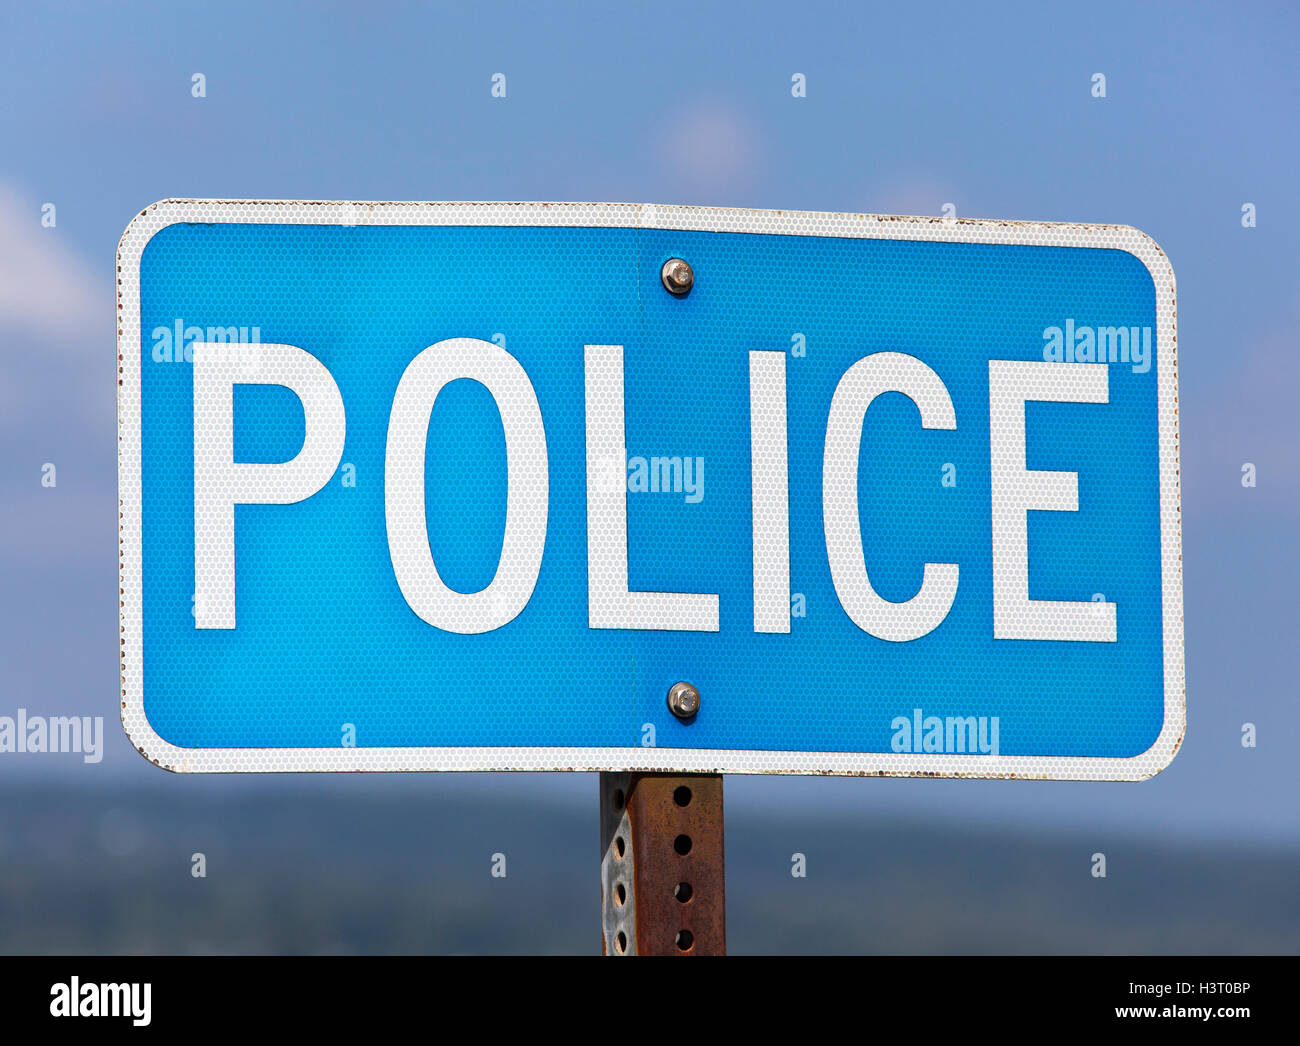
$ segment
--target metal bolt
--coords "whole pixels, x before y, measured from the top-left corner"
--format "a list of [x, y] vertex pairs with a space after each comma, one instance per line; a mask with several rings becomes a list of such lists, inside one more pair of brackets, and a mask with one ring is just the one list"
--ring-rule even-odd
[[689, 293], [693, 286], [694, 278], [693, 270], [687, 262], [679, 258], [672, 258], [664, 263], [661, 272], [661, 279], [664, 286], [669, 292], [676, 296], [684, 296]]
[[699, 710], [701, 698], [698, 689], [693, 685], [687, 682], [678, 682], [671, 687], [667, 696], [667, 703], [670, 710], [677, 718], [684, 720], [692, 719]]

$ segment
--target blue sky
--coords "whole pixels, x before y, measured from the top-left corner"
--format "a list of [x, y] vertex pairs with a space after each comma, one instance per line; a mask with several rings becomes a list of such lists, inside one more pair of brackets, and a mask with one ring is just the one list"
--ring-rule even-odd
[[[1207, 4], [945, 5], [774, 4], [432, 5], [178, 4], [5, 6], [0, 22], [0, 300], [0, 578], [0, 652], [7, 684], [0, 711], [104, 715], [109, 751], [98, 768], [72, 757], [0, 761], [0, 781], [48, 774], [97, 786], [104, 775], [152, 788], [236, 788], [276, 782], [178, 782], [132, 754], [117, 725], [113, 251], [132, 213], [168, 196], [465, 200], [610, 200], [936, 215], [950, 201], [961, 216], [1125, 223], [1145, 229], [1170, 255], [1178, 281], [1189, 727], [1185, 748], [1168, 771], [1142, 786], [732, 778], [730, 802], [760, 808], [878, 812], [1296, 843], [1300, 838], [1293, 746], [1300, 741], [1294, 637], [1300, 449], [1292, 400], [1299, 385], [1300, 286], [1294, 206], [1300, 78], [1295, 62], [1300, 16], [1292, 6], [1256, 2], [1245, 12]], [[308, 783], [315, 788], [521, 789], [518, 778], [426, 778]], [[555, 775], [526, 782], [537, 801], [594, 802], [594, 781]], [[40, 487], [42, 463], [58, 464], [58, 488]], [[1258, 748], [1241, 748], [1244, 721], [1257, 723]], [[1241, 487], [1241, 463], [1257, 465], [1258, 487]], [[491, 98], [491, 75], [507, 75], [507, 98]], [[41, 204], [57, 205], [57, 226], [41, 228]], [[807, 98], [790, 97], [793, 73], [807, 76]], [[1258, 227], [1242, 228], [1241, 206], [1255, 204]], [[191, 97], [193, 73], [206, 76], [207, 97]], [[1106, 98], [1090, 94], [1095, 72], [1106, 74]]]

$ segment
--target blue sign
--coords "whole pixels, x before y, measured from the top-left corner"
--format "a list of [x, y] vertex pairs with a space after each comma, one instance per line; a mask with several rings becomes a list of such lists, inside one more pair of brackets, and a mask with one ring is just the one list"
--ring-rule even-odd
[[[119, 247], [119, 403], [123, 721], [143, 755], [171, 770], [598, 769], [1141, 780], [1166, 767], [1183, 739], [1184, 712], [1174, 279], [1165, 255], [1140, 231], [1116, 227], [594, 204], [355, 204], [163, 201], [135, 218]], [[689, 682], [699, 706], [670, 708], [669, 689]]]

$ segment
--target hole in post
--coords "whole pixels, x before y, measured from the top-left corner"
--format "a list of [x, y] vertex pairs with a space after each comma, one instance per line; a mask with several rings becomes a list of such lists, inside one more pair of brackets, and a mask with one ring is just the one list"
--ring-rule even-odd
[[621, 907], [626, 903], [626, 888], [622, 883], [616, 884], [616, 906]]
[[622, 836], [617, 836], [615, 840], [615, 848], [617, 857], [622, 858], [625, 854], [625, 841]]
[[617, 935], [616, 944], [616, 948], [619, 953], [626, 953], [627, 941], [626, 934], [621, 931]]
[[690, 883], [682, 882], [677, 884], [674, 890], [674, 896], [679, 902], [684, 904], [689, 901], [693, 895], [693, 889]]
[[676, 852], [680, 855], [685, 856], [691, 851], [693, 843], [689, 835], [683, 834], [679, 834], [675, 839], [673, 845]]
[[693, 944], [693, 935], [690, 930], [683, 929], [677, 932], [675, 941], [677, 948], [682, 951], [690, 950]]
[[688, 806], [692, 798], [692, 793], [690, 788], [686, 786], [679, 786], [674, 790], [673, 797], [677, 806], [682, 807]]
[[625, 796], [622, 789], [616, 789], [614, 792], [614, 804], [616, 809], [621, 810], [624, 808], [625, 802]]

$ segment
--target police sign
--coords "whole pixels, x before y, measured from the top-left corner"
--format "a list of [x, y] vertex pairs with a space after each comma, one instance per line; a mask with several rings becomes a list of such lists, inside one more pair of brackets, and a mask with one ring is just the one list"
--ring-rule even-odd
[[1141, 780], [1166, 767], [1182, 741], [1184, 714], [1174, 278], [1155, 242], [1133, 228], [599, 204], [363, 204], [172, 200], [149, 207], [129, 225], [118, 251], [122, 705], [125, 730], [142, 754], [168, 770], [653, 770]]

